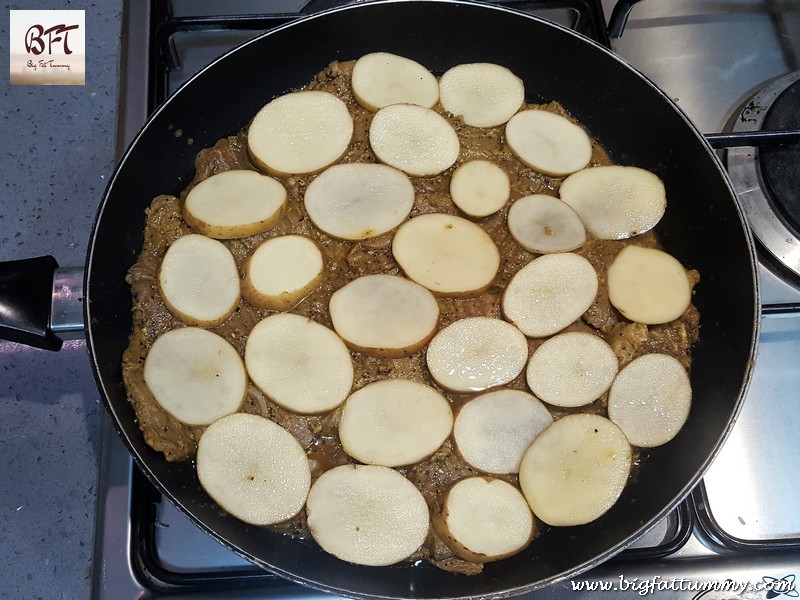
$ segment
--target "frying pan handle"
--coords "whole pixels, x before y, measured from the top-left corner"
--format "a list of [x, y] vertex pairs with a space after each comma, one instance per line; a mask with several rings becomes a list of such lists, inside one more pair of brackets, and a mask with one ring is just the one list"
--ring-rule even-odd
[[64, 340], [83, 336], [83, 270], [79, 268], [59, 268], [56, 259], [50, 255], [36, 258], [0, 262], [0, 338], [46, 350], [59, 350]]

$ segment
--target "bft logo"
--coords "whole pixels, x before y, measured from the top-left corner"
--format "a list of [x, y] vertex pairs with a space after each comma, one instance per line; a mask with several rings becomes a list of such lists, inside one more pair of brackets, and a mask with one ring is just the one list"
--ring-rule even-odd
[[11, 43], [10, 64], [10, 84], [15, 85], [85, 85], [85, 13], [81, 10], [10, 10], [10, 38]]
[[[53, 54], [53, 46], [60, 43], [63, 49], [63, 54], [70, 55], [73, 53], [68, 44], [68, 35], [71, 30], [79, 29], [80, 25], [76, 24], [72, 25], [58, 24], [47, 29], [38, 23], [29, 28], [25, 36], [25, 45], [27, 52], [38, 56], [45, 52], [46, 48], [48, 56]], [[46, 36], [46, 46], [44, 36]]]

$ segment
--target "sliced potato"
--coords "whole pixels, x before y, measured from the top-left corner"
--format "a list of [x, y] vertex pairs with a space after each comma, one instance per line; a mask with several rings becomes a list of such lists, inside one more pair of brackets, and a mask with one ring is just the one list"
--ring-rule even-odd
[[271, 238], [265, 241], [247, 258], [243, 268], [242, 295], [251, 304], [257, 307], [278, 310], [287, 310], [295, 305], [318, 286], [324, 275], [324, 264], [322, 254], [315, 242], [309, 238], [299, 235], [287, 235]]
[[400, 379], [387, 379], [370, 383], [352, 394], [345, 403], [338, 431], [343, 448], [350, 456], [363, 463], [394, 467], [408, 465], [421, 461], [435, 452], [452, 432], [453, 416], [448, 400], [433, 388], [413, 381]]
[[533, 517], [524, 496], [512, 485], [502, 480], [488, 477], [470, 477], [456, 482], [445, 495], [441, 515], [434, 516], [433, 523], [437, 531], [460, 557], [473, 562], [486, 563], [509, 557], [523, 550], [530, 542], [535, 531]]
[[577, 213], [568, 205], [557, 198], [542, 194], [535, 194], [518, 199], [511, 206], [508, 212], [508, 227], [513, 238], [528, 251], [538, 253], [551, 253], [575, 250], [583, 245], [586, 239], [585, 228]]
[[597, 293], [598, 281], [596, 272], [587, 259], [572, 253], [544, 255], [535, 259], [515, 274], [507, 286], [501, 301], [502, 310], [508, 320], [517, 326], [526, 336], [534, 338], [545, 337], [558, 332], [577, 320], [591, 305]]
[[385, 52], [377, 52], [364, 55], [356, 61], [352, 74], [352, 89], [357, 102], [369, 110], [374, 111], [392, 104], [405, 103], [431, 108], [439, 101], [439, 85], [435, 76], [422, 65], [408, 58]]
[[316, 322], [301, 316], [289, 313], [282, 313], [267, 317], [258, 323], [249, 334], [245, 349], [245, 364], [249, 375], [256, 386], [273, 401], [288, 410], [303, 414], [315, 414], [332, 410], [346, 399], [352, 386], [354, 374], [353, 364], [347, 347], [333, 331]]
[[458, 157], [460, 149], [460, 142], [456, 132], [447, 120], [433, 110], [412, 104], [393, 104], [380, 109], [373, 117], [369, 131], [369, 141], [373, 151], [380, 161], [414, 176], [431, 176], [441, 173], [454, 164]]
[[513, 153], [526, 165], [545, 174], [559, 177], [584, 169], [590, 162], [592, 154], [591, 140], [583, 128], [573, 123], [563, 116], [544, 110], [533, 109], [519, 112], [510, 119], [505, 130], [506, 142]]
[[160, 406], [178, 420], [189, 425], [207, 425], [224, 416], [238, 411], [246, 395], [248, 382], [244, 364], [238, 353], [224, 338], [203, 329], [192, 327], [169, 330], [154, 342], [145, 359], [143, 372], [145, 382]]
[[508, 121], [520, 108], [524, 100], [525, 91], [523, 81], [505, 67], [490, 63], [469, 63], [455, 66], [444, 73], [439, 81], [440, 98], [442, 106], [447, 112], [462, 118], [467, 125], [484, 128], [498, 126]]
[[350, 163], [331, 166], [310, 183], [304, 195], [304, 204], [310, 218], [319, 229], [337, 238], [353, 240], [367, 239], [388, 232], [396, 227], [408, 217], [414, 202], [415, 190], [408, 176], [395, 168], [384, 165], [361, 163]]
[[619, 368], [617, 356], [612, 349], [602, 338], [587, 332], [565, 332], [557, 335], [547, 340], [535, 350], [529, 362], [526, 373], [528, 386], [538, 398], [551, 405], [563, 407], [575, 407], [589, 404], [597, 399], [608, 390]]
[[269, 525], [283, 522], [298, 514], [306, 501], [311, 481], [311, 471], [305, 451], [297, 440], [283, 428], [268, 419], [253, 414], [237, 413], [218, 419], [204, 431], [199, 441], [196, 459], [197, 474], [203, 489], [225, 510], [238, 519], [256, 525]]
[[240, 238], [265, 232], [275, 227], [283, 214], [287, 199], [287, 192], [283, 185], [274, 179], [251, 170], [231, 170], [212, 175], [192, 188], [187, 195], [183, 211], [186, 222], [200, 233], [214, 239], [229, 239]]
[[353, 120], [344, 102], [332, 94], [322, 91], [306, 90], [286, 94], [271, 101], [256, 114], [248, 129], [247, 142], [250, 155], [256, 165], [260, 168], [276, 174], [307, 174], [316, 172], [337, 161], [344, 155], [352, 138], [354, 127]]
[[555, 526], [571, 526], [589, 523], [604, 514], [619, 498], [629, 475], [632, 461], [630, 444], [618, 426], [602, 416], [591, 414], [572, 414], [559, 419], [535, 439], [522, 458], [519, 476], [521, 488], [534, 514], [545, 523]]
[[480, 294], [490, 285], [497, 273], [500, 263], [500, 256], [497, 247], [487, 233], [477, 225], [463, 218], [444, 214], [426, 214], [413, 218], [401, 226], [395, 234], [392, 245], [393, 256], [408, 277], [434, 292], [444, 295], [467, 296]]
[[460, 210], [472, 217], [485, 217], [498, 211], [506, 204], [510, 196], [510, 179], [503, 169], [493, 162], [485, 160], [472, 160], [461, 165], [453, 172], [450, 184], [450, 194], [453, 201]]
[[312, 536], [323, 549], [340, 559], [356, 564], [372, 566], [385, 566], [405, 560], [418, 550], [427, 537], [430, 525], [429, 511], [422, 493], [407, 479], [395, 470], [386, 467], [370, 465], [343, 465], [326, 471], [313, 483], [307, 501], [307, 523]]
[[177, 239], [166, 252], [159, 271], [158, 282], [162, 298], [168, 309], [188, 325], [212, 327], [221, 324], [233, 313], [240, 299], [239, 273], [234, 259], [227, 247], [220, 242], [199, 234], [190, 234]]
[[360, 277], [336, 291], [331, 297], [329, 310], [334, 329], [350, 347], [371, 355], [394, 357], [406, 356], [421, 349], [435, 333], [439, 318], [439, 306], [432, 293], [422, 286], [402, 277], [390, 275], [377, 274]]
[[619, 426], [633, 445], [641, 447], [655, 447], [666, 443], [675, 437], [688, 418], [691, 405], [692, 392], [688, 374], [678, 360], [669, 355], [654, 353], [638, 357], [621, 370], [612, 384], [609, 394], [608, 409], [609, 418]]
[[547, 408], [535, 397], [523, 391], [505, 389], [485, 393], [470, 400], [460, 409], [454, 423], [453, 436], [459, 452], [467, 463], [484, 472], [496, 474], [518, 473], [522, 455], [535, 437], [552, 424], [553, 419]]
[[455, 392], [477, 392], [509, 383], [522, 372], [528, 357], [528, 345], [524, 335], [515, 327], [504, 321], [487, 317], [471, 317], [456, 321], [436, 334], [430, 342], [426, 355], [427, 364], [431, 375], [439, 385]]
[[630, 245], [621, 250], [608, 269], [608, 291], [610, 303], [630, 321], [648, 324], [658, 324], [667, 323], [680, 317], [691, 304], [691, 287], [686, 271], [679, 261], [667, 253], [660, 250]]
[[559, 191], [561, 199], [568, 204], [577, 212], [587, 229], [598, 239], [624, 239], [647, 232], [659, 222], [666, 209], [666, 196], [663, 182], [654, 174], [641, 168], [625, 166], [601, 166], [586, 169], [573, 174], [564, 180]]

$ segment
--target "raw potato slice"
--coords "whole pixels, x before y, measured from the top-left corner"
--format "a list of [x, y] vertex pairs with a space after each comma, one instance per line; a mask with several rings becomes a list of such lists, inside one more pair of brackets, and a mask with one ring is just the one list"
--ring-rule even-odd
[[585, 168], [590, 162], [592, 155], [591, 141], [584, 129], [559, 115], [545, 110], [532, 109], [519, 112], [510, 119], [505, 130], [506, 142], [513, 153], [526, 165], [545, 174], [557, 177], [570, 174]]
[[508, 212], [508, 227], [513, 238], [528, 251], [538, 253], [551, 253], [575, 250], [583, 245], [586, 239], [585, 228], [577, 213], [568, 205], [557, 198], [541, 194], [535, 194], [518, 199], [511, 206]]
[[450, 194], [453, 201], [460, 210], [472, 217], [485, 217], [498, 211], [506, 204], [510, 196], [510, 181], [508, 175], [495, 163], [485, 160], [472, 160], [461, 165], [453, 172], [450, 185]]
[[238, 353], [224, 338], [200, 328], [188, 327], [171, 330], [165, 333], [154, 342], [145, 359], [143, 372], [145, 382], [160, 406], [178, 420], [189, 425], [207, 425], [224, 416], [238, 411], [246, 395], [248, 382], [244, 364]]
[[371, 355], [394, 357], [406, 356], [420, 350], [435, 333], [440, 313], [437, 301], [427, 289], [403, 277], [379, 274], [361, 277], [342, 287], [332, 295], [329, 306], [332, 323], [337, 333], [353, 348]]
[[631, 449], [627, 439], [618, 426], [602, 416], [591, 414], [573, 414], [561, 418], [537, 437], [525, 453], [521, 462], [519, 478], [521, 488], [534, 514], [545, 523], [555, 526], [570, 526], [586, 524], [600, 517], [617, 501], [626, 483], [631, 467]]
[[441, 515], [434, 518], [433, 522], [437, 530], [458, 555], [466, 560], [482, 563], [494, 561], [509, 557], [519, 552], [529, 544], [535, 531], [533, 517], [524, 497], [515, 487], [504, 481], [487, 477], [471, 477], [461, 480], [451, 487], [445, 496]]
[[240, 299], [239, 273], [234, 259], [227, 247], [220, 242], [199, 234], [190, 234], [177, 239], [166, 252], [159, 271], [158, 282], [163, 301], [169, 310], [187, 324], [210, 327], [221, 324], [233, 313]]
[[568, 204], [577, 212], [587, 229], [598, 239], [624, 239], [647, 232], [659, 222], [666, 209], [666, 196], [663, 182], [654, 174], [641, 168], [624, 166], [602, 166], [586, 169], [573, 174], [563, 181], [559, 191], [561, 199]]
[[459, 452], [468, 464], [487, 473], [500, 474], [518, 473], [520, 462], [524, 452], [536, 436], [553, 423], [553, 419], [546, 407], [532, 395], [518, 390], [497, 390], [479, 396], [469, 401], [460, 409], [455, 420], [453, 434]]
[[250, 156], [258, 167], [276, 174], [307, 174], [316, 172], [339, 160], [347, 150], [353, 134], [353, 120], [344, 102], [329, 92], [306, 90], [283, 95], [271, 101], [258, 112], [249, 126], [247, 140]]
[[356, 61], [352, 74], [352, 88], [356, 100], [368, 110], [375, 111], [392, 104], [405, 103], [431, 108], [439, 101], [439, 85], [434, 75], [419, 63], [408, 58], [385, 52], [377, 52], [365, 55]]
[[593, 334], [582, 332], [567, 332], [555, 336], [547, 340], [535, 350], [529, 362], [526, 373], [528, 386], [537, 397], [551, 405], [563, 407], [576, 407], [592, 403], [608, 390], [619, 368], [617, 356], [609, 345], [601, 338]]
[[245, 237], [265, 232], [275, 227], [283, 214], [287, 199], [287, 192], [283, 185], [277, 181], [254, 171], [244, 170], [232, 170], [216, 174], [202, 181], [188, 192], [184, 206], [184, 218], [188, 224], [202, 234], [215, 239], [231, 239]]
[[515, 327], [504, 321], [487, 317], [470, 317], [455, 322], [438, 332], [430, 342], [426, 356], [428, 368], [435, 381], [443, 387], [456, 392], [477, 392], [509, 383], [522, 372], [528, 357], [528, 345], [524, 335]]
[[687, 420], [690, 410], [692, 393], [688, 374], [678, 360], [671, 356], [663, 354], [649, 354], [638, 357], [622, 369], [614, 381], [609, 394], [608, 417], [619, 426], [633, 445], [647, 448], [662, 445], [674, 438]]
[[369, 384], [352, 394], [345, 403], [338, 431], [343, 448], [350, 456], [363, 463], [394, 467], [416, 463], [433, 454], [450, 435], [453, 425], [453, 416], [447, 399], [431, 387], [412, 381], [400, 379], [386, 379]]
[[297, 235], [287, 235], [267, 239], [246, 260], [243, 269], [242, 295], [251, 304], [257, 307], [278, 310], [286, 310], [292, 307], [319, 285], [323, 278], [324, 261], [321, 253], [315, 242], [305, 236]]
[[276, 403], [290, 411], [302, 414], [315, 414], [332, 410], [346, 399], [352, 386], [354, 374], [352, 361], [347, 347], [333, 331], [322, 325], [304, 317], [289, 313], [282, 313], [265, 318], [254, 327], [250, 334], [245, 347], [245, 364], [250, 377], [257, 387]]
[[455, 66], [444, 73], [439, 82], [441, 104], [446, 111], [463, 119], [466, 125], [484, 128], [497, 126], [507, 122], [520, 108], [524, 100], [525, 91], [523, 82], [507, 68], [491, 63], [472, 63]]
[[458, 157], [460, 149], [460, 142], [457, 134], [451, 125], [442, 116], [430, 109], [410, 104], [394, 104], [381, 109], [373, 117], [369, 131], [369, 141], [373, 151], [380, 161], [414, 176], [432, 176], [442, 172], [454, 164]]
[[436, 293], [453, 296], [470, 296], [480, 294], [490, 285], [497, 273], [500, 263], [500, 256], [497, 247], [487, 233], [477, 225], [463, 218], [444, 214], [426, 214], [411, 219], [400, 227], [395, 234], [392, 245], [393, 256], [408, 277]]
[[203, 488], [222, 508], [238, 519], [256, 525], [269, 525], [283, 522], [298, 514], [306, 501], [311, 481], [311, 471], [304, 449], [292, 435], [274, 422], [256, 415], [237, 413], [222, 418], [211, 424], [203, 433], [198, 444], [196, 463], [198, 477]]
[[369, 465], [343, 465], [326, 471], [314, 482], [307, 500], [307, 523], [312, 536], [323, 549], [341, 559], [356, 564], [372, 566], [386, 566], [405, 560], [420, 548], [427, 536], [430, 524], [428, 507], [422, 494], [411, 482], [398, 472], [386, 467]]
[[655, 249], [627, 245], [617, 256], [608, 269], [608, 290], [610, 302], [629, 320], [645, 324], [658, 324], [667, 323], [680, 317], [691, 304], [691, 286], [685, 270], [679, 261], [665, 252]]
[[584, 257], [571, 253], [545, 255], [535, 259], [516, 273], [507, 286], [501, 301], [502, 309], [507, 319], [516, 325], [526, 336], [534, 338], [544, 337], [557, 333], [578, 319], [592, 304], [598, 289], [598, 278], [593, 266]]
[[361, 163], [350, 163], [331, 166], [310, 183], [304, 195], [305, 208], [314, 224], [324, 232], [341, 239], [358, 240], [374, 237], [392, 230], [408, 217], [414, 202], [415, 190], [408, 176], [395, 168], [384, 165]]

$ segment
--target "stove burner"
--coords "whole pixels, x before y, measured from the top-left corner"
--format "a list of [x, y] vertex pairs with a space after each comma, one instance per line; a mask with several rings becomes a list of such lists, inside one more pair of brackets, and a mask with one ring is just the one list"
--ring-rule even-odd
[[[800, 230], [800, 144], [787, 144], [789, 145], [762, 148], [758, 157], [762, 178], [765, 182], [770, 196], [776, 207], [797, 235]], [[800, 129], [800, 80], [795, 82], [779, 95], [767, 112], [763, 125], [764, 129], [772, 131], [794, 129]]]
[[[742, 147], [727, 150], [728, 172], [749, 224], [755, 236], [767, 251], [791, 272], [800, 277], [800, 176], [800, 145], [788, 144], [784, 146]], [[730, 131], [737, 133], [762, 130], [769, 131], [796, 129], [800, 127], [800, 70], [771, 81], [744, 103], [736, 117]]]

